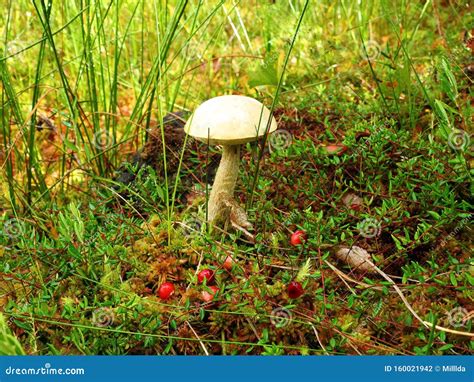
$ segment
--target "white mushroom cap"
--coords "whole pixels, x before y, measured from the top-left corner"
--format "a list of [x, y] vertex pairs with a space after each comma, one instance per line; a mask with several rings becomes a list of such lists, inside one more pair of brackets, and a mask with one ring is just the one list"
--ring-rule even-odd
[[[256, 140], [260, 137], [264, 136], [268, 121], [270, 117], [270, 111], [260, 102], [250, 97], [235, 95], [226, 95], [210, 99], [199, 106], [190, 118], [185, 126], [185, 132], [197, 139], [212, 144], [232, 145], [237, 144], [241, 144]], [[268, 132], [271, 133], [278, 127], [275, 118], [271, 117], [271, 123]]]

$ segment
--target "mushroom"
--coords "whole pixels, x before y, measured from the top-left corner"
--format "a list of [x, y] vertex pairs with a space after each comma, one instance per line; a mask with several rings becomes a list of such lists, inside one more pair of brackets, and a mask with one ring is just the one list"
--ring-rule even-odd
[[240, 212], [233, 207], [237, 206], [233, 198], [234, 191], [237, 179], [240, 160], [240, 148], [242, 144], [253, 141], [276, 130], [277, 126], [276, 120], [270, 115], [270, 111], [258, 101], [250, 97], [235, 95], [226, 95], [209, 99], [198, 107], [185, 125], [185, 132], [200, 141], [222, 145], [222, 156], [211, 191], [208, 203], [208, 222], [214, 225], [227, 219], [232, 212], [237, 216], [244, 211], [240, 208]]

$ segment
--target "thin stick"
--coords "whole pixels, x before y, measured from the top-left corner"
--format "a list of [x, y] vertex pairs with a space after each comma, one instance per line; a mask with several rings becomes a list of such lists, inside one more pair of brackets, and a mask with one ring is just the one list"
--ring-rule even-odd
[[367, 260], [368, 264], [372, 266], [377, 273], [378, 273], [391, 284], [407, 308], [418, 321], [422, 323], [425, 327], [430, 328], [435, 328], [438, 330], [454, 334], [471, 337], [474, 337], [474, 333], [460, 331], [454, 330], [437, 325], [434, 325], [431, 323], [423, 320], [415, 311], [403, 294], [403, 293], [392, 279], [375, 265], [371, 261]]
[[208, 357], [209, 355], [209, 351], [208, 353], [207, 349], [204, 344], [201, 340], [200, 338], [188, 321], [186, 321], [187, 324], [195, 336], [198, 340], [203, 350]]
[[320, 340], [319, 335], [314, 325], [312, 324], [310, 324], [313, 329], [314, 332], [317, 340], [322, 349], [326, 355], [330, 355], [329, 354], [324, 346]]
[[[357, 296], [357, 295], [353, 289], [350, 286], [345, 279], [346, 277], [349, 278], [348, 276], [347, 276], [342, 272], [326, 260], [325, 259], [325, 263], [331, 268], [347, 287], [351, 292], [353, 294]], [[349, 280], [352, 281], [356, 281], [354, 280]], [[367, 284], [366, 284], [367, 286], [369, 285]]]
[[[474, 333], [467, 332], [455, 330], [443, 327], [438, 325], [434, 325], [431, 323], [424, 320], [419, 316], [411, 305], [406, 298], [401, 290], [396, 284], [390, 276], [389, 276], [369, 260], [365, 260], [367, 264], [371, 267], [386, 280], [391, 284], [395, 291], [400, 297], [402, 301], [413, 316], [421, 323], [427, 328], [433, 329], [433, 327], [438, 330], [458, 335], [466, 336], [470, 337], [474, 337]], [[325, 259], [325, 263], [337, 274], [343, 278], [352, 282], [354, 282], [362, 286], [369, 288], [377, 289], [377, 287], [372, 286], [368, 284], [359, 282], [349, 277], [339, 270]], [[353, 292], [352, 289], [348, 288]]]
[[[199, 261], [196, 267], [195, 275], [196, 277], [199, 272], [200, 266], [202, 262], [203, 258], [203, 252], [199, 253], [198, 251], [193, 248], [193, 251], [197, 254], [199, 255]], [[188, 291], [192, 284], [192, 282], [190, 282], [185, 290]]]

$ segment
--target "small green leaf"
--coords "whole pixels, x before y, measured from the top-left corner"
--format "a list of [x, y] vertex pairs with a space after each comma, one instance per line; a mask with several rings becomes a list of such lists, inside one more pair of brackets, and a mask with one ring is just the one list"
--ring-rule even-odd
[[440, 351], [448, 350], [452, 348], [453, 348], [454, 345], [452, 344], [446, 344], [439, 348]]
[[433, 211], [427, 211], [428, 214], [432, 216], [436, 219], [441, 219], [441, 217], [437, 212]]
[[64, 139], [64, 143], [65, 147], [75, 152], [77, 152], [79, 151], [77, 146], [72, 142], [67, 139]]
[[458, 282], [456, 278], [456, 276], [454, 272], [450, 273], [450, 280], [452, 285], [457, 287], [458, 286]]
[[175, 320], [171, 320], [170, 323], [170, 327], [174, 330], [178, 329], [177, 328], [177, 324]]

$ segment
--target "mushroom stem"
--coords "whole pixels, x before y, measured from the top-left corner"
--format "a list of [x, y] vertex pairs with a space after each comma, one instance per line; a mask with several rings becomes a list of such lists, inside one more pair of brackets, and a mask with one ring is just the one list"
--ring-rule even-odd
[[223, 192], [233, 197], [235, 187], [237, 179], [240, 160], [240, 144], [234, 145], [224, 145], [221, 159], [210, 194], [208, 205], [208, 221], [213, 224], [227, 217], [222, 215], [226, 209], [222, 202], [220, 195]]

